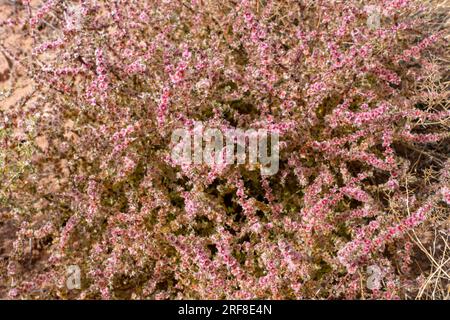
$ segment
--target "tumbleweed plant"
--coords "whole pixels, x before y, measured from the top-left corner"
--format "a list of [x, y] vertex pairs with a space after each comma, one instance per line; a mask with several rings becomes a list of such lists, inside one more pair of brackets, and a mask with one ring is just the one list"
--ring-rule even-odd
[[[450, 149], [448, 94], [448, 8], [443, 1], [386, 0], [251, 0], [135, 0], [35, 1], [23, 0], [0, 26], [2, 35], [14, 31], [29, 39], [30, 49], [1, 45], [0, 49], [16, 68], [22, 68], [34, 83], [31, 92], [8, 108], [0, 108], [0, 197], [3, 220], [13, 221], [17, 231], [12, 252], [4, 268], [10, 298], [151, 299], [345, 299], [448, 298], [449, 263]], [[210, 166], [200, 163], [180, 165], [171, 161], [171, 135], [178, 127], [192, 130], [198, 121], [212, 128], [264, 129], [279, 134], [279, 172], [263, 176], [258, 165], [238, 164]], [[71, 291], [65, 286], [67, 266], [80, 266], [82, 287]], [[379, 271], [376, 281], [367, 286], [369, 266]], [[38, 273], [29, 270], [38, 261], [43, 265]]]

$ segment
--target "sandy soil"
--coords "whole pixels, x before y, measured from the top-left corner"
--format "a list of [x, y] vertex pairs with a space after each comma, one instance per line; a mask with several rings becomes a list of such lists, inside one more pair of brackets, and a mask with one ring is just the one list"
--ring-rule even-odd
[[[7, 94], [0, 94], [0, 110], [8, 109], [30, 93], [32, 89], [32, 81], [28, 78], [25, 69], [18, 64], [13, 62], [3, 48], [7, 48], [12, 53], [19, 57], [25, 52], [31, 48], [31, 44], [30, 40], [25, 39], [23, 32], [19, 29], [12, 33], [5, 31], [4, 25], [8, 20], [17, 17], [16, 6], [13, 1], [7, 0], [0, 0], [0, 91]], [[6, 270], [14, 241], [17, 228], [8, 216], [6, 208], [0, 207], [0, 299], [5, 299], [7, 294], [9, 285], [7, 277]], [[12, 88], [11, 94], [7, 92]]]

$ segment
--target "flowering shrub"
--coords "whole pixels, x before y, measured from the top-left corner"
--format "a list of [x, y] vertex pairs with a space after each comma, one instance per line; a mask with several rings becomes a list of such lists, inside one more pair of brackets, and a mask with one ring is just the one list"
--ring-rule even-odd
[[[439, 58], [445, 53], [445, 30], [439, 27], [423, 28], [429, 21], [428, 8], [420, 1], [398, 0], [374, 0], [369, 3], [379, 9], [379, 25], [368, 24], [371, 13], [365, 7], [367, 1], [292, 0], [274, 1], [200, 0], [110, 1], [65, 1], [51, 0], [37, 6], [25, 0], [15, 20], [1, 28], [21, 27], [34, 42], [29, 60], [21, 59], [12, 48], [3, 49], [10, 58], [27, 66], [37, 90], [1, 114], [1, 202], [8, 210], [7, 216], [20, 226], [8, 266], [10, 297], [198, 299], [401, 298], [413, 295], [421, 284], [412, 262], [419, 253], [413, 233], [428, 226], [437, 214], [445, 217], [450, 205], [449, 116], [446, 89], [441, 79], [446, 67]], [[170, 136], [178, 128], [192, 128], [199, 121], [212, 128], [264, 129], [277, 132], [280, 138], [279, 173], [264, 177], [257, 167], [245, 164], [210, 167], [202, 164], [175, 165], [170, 159]], [[67, 266], [79, 265], [83, 276], [80, 290], [68, 290], [65, 285]], [[367, 267], [377, 265], [383, 273], [377, 288], [366, 288]], [[30, 259], [45, 261], [45, 269], [31, 277], [23, 276]]]

